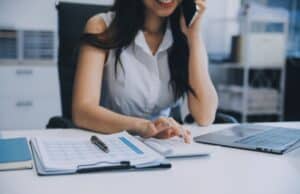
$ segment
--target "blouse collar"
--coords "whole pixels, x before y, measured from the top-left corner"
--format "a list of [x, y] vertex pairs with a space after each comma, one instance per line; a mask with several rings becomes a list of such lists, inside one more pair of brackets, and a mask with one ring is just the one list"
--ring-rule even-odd
[[[172, 46], [173, 42], [173, 37], [170, 25], [170, 22], [168, 22], [166, 30], [164, 34], [163, 40], [162, 41], [156, 53], [154, 54], [156, 55], [159, 53], [168, 49]], [[139, 30], [137, 35], [134, 41], [135, 45], [139, 46], [143, 51], [152, 56], [153, 56], [152, 52], [147, 43], [145, 37], [144, 32], [141, 30]]]

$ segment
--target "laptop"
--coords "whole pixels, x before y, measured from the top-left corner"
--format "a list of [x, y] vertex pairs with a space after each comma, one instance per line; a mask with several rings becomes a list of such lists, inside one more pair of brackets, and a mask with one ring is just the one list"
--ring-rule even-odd
[[282, 154], [286, 152], [291, 151], [299, 147], [300, 147], [300, 129], [296, 129], [288, 128], [267, 126], [250, 124], [243, 124], [235, 126], [219, 131], [210, 133], [193, 138], [195, 142], [222, 146], [243, 149], [256, 151], [277, 154]]

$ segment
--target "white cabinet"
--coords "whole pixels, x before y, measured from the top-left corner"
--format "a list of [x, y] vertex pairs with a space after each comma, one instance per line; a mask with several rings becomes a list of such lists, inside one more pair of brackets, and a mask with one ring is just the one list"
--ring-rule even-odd
[[31, 65], [24, 65], [1, 64], [0, 67], [0, 129], [41, 129], [45, 127], [50, 117], [57, 115], [61, 115], [61, 109], [59, 89], [58, 74], [57, 65], [53, 64]]
[[36, 95], [43, 94], [47, 95], [54, 94], [58, 88], [57, 84], [58, 82], [58, 74], [57, 70], [56, 65], [53, 64], [49, 65], [7, 65], [0, 65], [0, 96], [6, 96], [31, 95]]
[[15, 29], [6, 28], [0, 28], [0, 130], [7, 129], [12, 129], [16, 130], [25, 129], [44, 129], [50, 117], [57, 115], [61, 115], [61, 108], [57, 65], [56, 61], [57, 45], [57, 37], [56, 32], [49, 30]]

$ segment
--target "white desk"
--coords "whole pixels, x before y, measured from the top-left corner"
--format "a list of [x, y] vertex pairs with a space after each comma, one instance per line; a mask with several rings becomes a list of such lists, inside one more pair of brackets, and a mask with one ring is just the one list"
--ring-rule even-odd
[[[37, 176], [35, 170], [30, 170], [10, 171], [0, 172], [0, 194], [75, 194], [79, 193], [92, 194], [154, 194], [166, 193], [177, 194], [247, 194], [300, 194], [300, 149], [281, 156], [241, 150], [199, 144], [199, 146], [204, 146], [213, 153], [211, 156], [205, 158], [172, 160], [172, 169], [164, 170], [129, 172], [110, 172], [72, 175], [45, 177], [41, 177]], [[87, 135], [88, 132], [76, 130], [30, 130], [26, 131], [2, 131], [3, 137], [31, 136], [72, 136]], [[193, 136], [228, 127], [228, 125], [214, 125], [206, 128], [201, 128], [193, 126], [188, 126], [192, 130]], [[300, 128], [300, 122], [298, 123], [278, 123], [275, 125]]]

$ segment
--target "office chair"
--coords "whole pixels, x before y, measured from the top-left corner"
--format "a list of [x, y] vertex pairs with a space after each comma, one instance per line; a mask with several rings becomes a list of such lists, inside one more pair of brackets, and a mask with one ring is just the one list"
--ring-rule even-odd
[[[84, 28], [86, 21], [92, 16], [98, 13], [109, 11], [110, 7], [106, 6], [86, 4], [60, 2], [56, 5], [58, 13], [58, 25], [59, 42], [58, 65], [60, 84], [60, 88], [62, 107], [62, 116], [51, 117], [46, 127], [49, 128], [76, 128], [72, 121], [71, 111], [72, 97], [73, 84], [77, 61], [77, 57], [79, 49], [79, 40]], [[230, 116], [221, 114], [217, 114], [216, 121], [223, 123], [232, 123], [237, 121]], [[180, 116], [180, 112], [178, 107], [172, 110], [172, 116], [180, 122], [182, 122]], [[193, 122], [190, 115], [187, 121]]]

